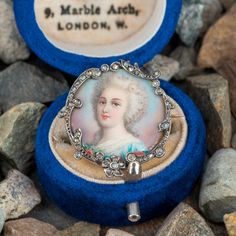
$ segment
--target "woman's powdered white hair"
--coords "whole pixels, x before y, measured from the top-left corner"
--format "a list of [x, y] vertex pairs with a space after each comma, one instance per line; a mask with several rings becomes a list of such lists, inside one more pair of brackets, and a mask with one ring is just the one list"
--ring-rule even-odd
[[120, 71], [119, 73], [109, 72], [103, 75], [103, 77], [99, 79], [96, 85], [94, 90], [94, 94], [92, 102], [94, 111], [94, 114], [96, 114], [97, 104], [102, 93], [106, 88], [111, 87], [122, 89], [123, 91], [127, 91], [128, 95], [128, 107], [124, 117], [124, 125], [127, 130], [134, 135], [133, 127], [135, 123], [142, 119], [147, 109], [148, 103], [148, 99], [147, 92], [144, 87], [142, 87], [140, 82], [138, 78], [133, 77], [126, 72]]

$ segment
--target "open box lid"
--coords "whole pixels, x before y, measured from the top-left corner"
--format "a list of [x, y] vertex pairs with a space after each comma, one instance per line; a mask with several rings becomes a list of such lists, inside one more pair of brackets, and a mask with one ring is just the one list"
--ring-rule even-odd
[[143, 0], [118, 0], [114, 1], [104, 0], [69, 0], [65, 2], [64, 0], [14, 0], [14, 8], [17, 25], [22, 36], [29, 47], [42, 59], [49, 64], [63, 71], [76, 76], [88, 68], [107, 63], [109, 64], [116, 60], [122, 59], [134, 61], [142, 65], [149, 61], [165, 47], [175, 30], [182, 3], [182, 0], [147, 0], [144, 4]]

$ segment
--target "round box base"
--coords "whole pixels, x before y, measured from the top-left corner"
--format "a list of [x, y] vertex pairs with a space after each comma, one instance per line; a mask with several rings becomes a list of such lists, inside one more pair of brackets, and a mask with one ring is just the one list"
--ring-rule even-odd
[[171, 96], [181, 107], [184, 112], [188, 125], [188, 135], [185, 147], [177, 159], [164, 169], [157, 174], [147, 178], [133, 182], [122, 184], [100, 184], [85, 180], [73, 174], [67, 170], [57, 161], [52, 152], [49, 145], [48, 136], [50, 127], [55, 117], [59, 111], [65, 104], [67, 94], [58, 98], [51, 106], [44, 115], [40, 123], [37, 134], [36, 153], [36, 162], [39, 176], [43, 186], [51, 199], [62, 209], [69, 214], [81, 220], [103, 225], [120, 226], [134, 224], [128, 220], [126, 205], [132, 202], [138, 201], [140, 206], [141, 218], [140, 222], [145, 221], [165, 213], [169, 211], [189, 195], [197, 179], [201, 172], [205, 155], [205, 127], [201, 115], [189, 97], [172, 85], [162, 80], [161, 85], [169, 96]]

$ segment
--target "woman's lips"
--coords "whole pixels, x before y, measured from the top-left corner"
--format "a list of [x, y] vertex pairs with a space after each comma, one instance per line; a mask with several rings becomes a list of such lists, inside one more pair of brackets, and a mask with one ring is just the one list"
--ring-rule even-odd
[[106, 119], [110, 118], [110, 116], [106, 114], [102, 114], [101, 117], [103, 120], [108, 120]]

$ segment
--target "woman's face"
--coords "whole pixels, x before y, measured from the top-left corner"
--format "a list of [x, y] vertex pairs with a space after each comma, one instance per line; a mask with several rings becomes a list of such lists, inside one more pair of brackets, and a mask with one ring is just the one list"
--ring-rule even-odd
[[104, 89], [98, 101], [97, 108], [97, 114], [98, 120], [100, 125], [105, 128], [109, 128], [114, 127], [124, 122], [124, 116], [128, 106], [128, 97], [127, 92], [121, 89], [113, 87], [109, 87], [105, 89]]

